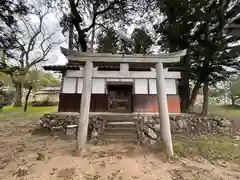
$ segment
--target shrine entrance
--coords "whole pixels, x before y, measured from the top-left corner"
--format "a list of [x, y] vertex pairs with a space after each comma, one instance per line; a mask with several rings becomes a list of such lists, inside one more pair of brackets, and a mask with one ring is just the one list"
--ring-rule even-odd
[[106, 87], [108, 87], [108, 110], [109, 112], [122, 113], [131, 113], [133, 110], [132, 95], [133, 89], [133, 85], [131, 84], [110, 84]]

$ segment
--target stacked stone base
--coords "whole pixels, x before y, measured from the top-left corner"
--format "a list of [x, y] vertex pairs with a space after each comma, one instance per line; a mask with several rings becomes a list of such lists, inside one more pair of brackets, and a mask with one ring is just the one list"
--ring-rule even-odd
[[[79, 115], [75, 115], [53, 114], [45, 114], [39, 121], [38, 123], [41, 127], [49, 130], [49, 132], [60, 131], [65, 132], [66, 134], [67, 126], [70, 125], [78, 125]], [[96, 140], [100, 133], [101, 134], [102, 133], [105, 125], [105, 120], [97, 116], [90, 116], [89, 120], [88, 135], [89, 140]]]
[[[173, 135], [179, 134], [191, 136], [192, 135], [203, 135], [212, 134], [231, 135], [232, 129], [232, 125], [231, 121], [223, 117], [210, 116], [206, 117], [194, 115], [188, 115], [180, 114], [178, 115], [170, 115], [170, 117], [171, 131]], [[142, 143], [156, 142], [157, 140], [161, 138], [161, 132], [160, 134], [161, 128], [159, 123], [160, 121], [159, 116], [156, 115], [152, 116], [139, 115], [134, 117], [134, 121], [136, 125], [139, 138]]]
[[[170, 115], [171, 130], [172, 134], [193, 135], [216, 134], [231, 135], [232, 129], [232, 123], [227, 119], [223, 117], [210, 116], [206, 117], [199, 116], [195, 115], [190, 115], [181, 114], [177, 115]], [[145, 144], [145, 143], [154, 142], [160, 139], [161, 130], [159, 116], [155, 115], [146, 115], [134, 115], [132, 121], [134, 121], [138, 135], [139, 141]], [[47, 114], [38, 121], [42, 128], [46, 128], [50, 131], [60, 130], [61, 131], [65, 131], [68, 125], [77, 125], [78, 120], [80, 116], [74, 115], [67, 115]], [[103, 119], [101, 115], [98, 116], [94, 115], [95, 116], [90, 116], [89, 121], [89, 129], [88, 133], [89, 139], [90, 140], [98, 141], [97, 140], [100, 134], [104, 134], [104, 129], [107, 122]]]

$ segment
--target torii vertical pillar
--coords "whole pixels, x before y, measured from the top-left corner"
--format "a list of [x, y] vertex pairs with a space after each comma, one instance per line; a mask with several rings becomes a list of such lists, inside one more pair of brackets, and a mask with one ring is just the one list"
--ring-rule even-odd
[[168, 105], [166, 92], [165, 87], [164, 73], [163, 66], [162, 62], [160, 62], [156, 64], [156, 70], [157, 82], [156, 80], [157, 87], [158, 99], [158, 103], [160, 122], [161, 137], [164, 147], [164, 149], [166, 153], [169, 157], [173, 156], [173, 149], [171, 131], [169, 118], [168, 109]]
[[93, 63], [88, 61], [85, 62], [84, 75], [83, 84], [81, 100], [80, 111], [80, 117], [78, 123], [77, 142], [77, 150], [84, 148], [86, 144], [87, 140], [88, 129], [89, 119], [90, 103], [91, 99], [92, 85], [92, 77]]

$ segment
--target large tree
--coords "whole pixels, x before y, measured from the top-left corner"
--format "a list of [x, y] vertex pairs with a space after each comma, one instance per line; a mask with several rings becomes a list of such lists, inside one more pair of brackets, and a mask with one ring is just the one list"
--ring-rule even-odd
[[18, 47], [18, 49], [11, 51], [13, 55], [10, 62], [5, 65], [10, 66], [13, 64], [17, 67], [15, 70], [4, 72], [9, 74], [15, 87], [16, 91], [15, 90], [14, 106], [20, 106], [22, 98], [22, 84], [21, 80], [24, 75], [28, 73], [31, 68], [36, 67], [48, 60], [48, 56], [51, 51], [54, 47], [62, 42], [56, 35], [57, 30], [51, 30], [44, 24], [44, 20], [48, 13], [48, 11], [44, 12], [37, 10], [33, 10], [30, 15], [34, 16], [37, 20], [35, 24], [29, 16], [24, 16], [20, 17], [21, 27], [19, 24], [19, 30], [16, 32], [14, 28], [10, 28], [12, 34]]
[[[239, 70], [240, 68], [239, 62], [237, 58], [239, 55], [239, 45], [232, 45], [231, 43], [238, 41], [240, 38], [234, 37], [228, 35], [223, 33], [223, 30], [227, 23], [237, 16], [240, 10], [240, 0], [231, 0], [227, 1], [216, 1], [209, 3], [209, 7], [207, 8], [205, 13], [203, 17], [203, 22], [199, 25], [195, 35], [197, 38], [196, 42], [200, 45], [194, 51], [194, 52], [203, 54], [203, 58], [198, 63], [197, 67], [196, 80], [195, 89], [200, 88], [203, 82], [203, 91], [204, 97], [202, 114], [206, 115], [208, 111], [208, 97], [209, 85], [214, 84], [220, 80], [225, 80], [232, 72], [227, 71], [226, 67], [235, 68], [233, 69]], [[194, 95], [190, 98], [194, 99]]]
[[[164, 16], [165, 17], [163, 21], [155, 26], [156, 32], [162, 34], [160, 42], [163, 49], [170, 51], [175, 51], [188, 48], [187, 55], [181, 60], [180, 65], [187, 69], [189, 72], [182, 72], [179, 92], [182, 104], [182, 111], [187, 111], [192, 104], [193, 104], [199, 89], [204, 84], [205, 98], [203, 112], [205, 115], [207, 111], [207, 100], [208, 85], [226, 77], [227, 72], [224, 66], [238, 68], [238, 64], [236, 60], [237, 55], [236, 51], [236, 47], [230, 47], [229, 44], [239, 39], [223, 34], [223, 29], [227, 22], [228, 22], [238, 14], [240, 6], [239, 5], [239, 0], [219, 1], [210, 1], [205, 0], [201, 1], [191, 0], [171, 1], [164, 0], [156, 2], [157, 7]], [[192, 92], [190, 92], [190, 79], [195, 82]]]
[[[156, 3], [157, 10], [159, 10], [159, 13], [164, 17], [163, 21], [159, 24], [155, 24], [154, 26], [156, 33], [161, 35], [160, 38], [159, 44], [163, 50], [170, 52], [178, 51], [184, 49], [188, 49], [186, 56], [181, 59], [180, 65], [188, 69], [190, 68], [191, 50], [192, 39], [191, 32], [193, 28], [194, 28], [198, 21], [198, 13], [200, 13], [200, 9], [202, 6], [202, 1], [197, 2], [194, 4], [190, 3], [186, 0], [180, 0], [182, 1], [175, 0], [170, 2], [166, 0], [160, 1], [162, 0], [157, 0]], [[181, 73], [181, 80], [179, 84], [179, 92], [181, 103], [181, 109], [183, 112], [187, 111], [190, 94], [190, 86], [189, 82], [190, 76], [190, 72], [186, 71]]]
[[[89, 0], [70, 0], [66, 1], [60, 0], [45, 0], [47, 5], [52, 7], [57, 8], [61, 7], [63, 15], [61, 22], [62, 27], [64, 32], [70, 30], [69, 39], [70, 42], [69, 45], [76, 49], [80, 49], [83, 51], [87, 51], [87, 46], [89, 34], [92, 30], [94, 36], [96, 28], [103, 27], [109, 27], [109, 25], [112, 25], [117, 22], [120, 23], [128, 24], [134, 20], [136, 13], [134, 12], [143, 13], [141, 10], [147, 8], [145, 4], [138, 0], [124, 0], [126, 1], [118, 0], [100, 0], [102, 1], [96, 0], [95, 1]], [[67, 9], [68, 6], [70, 6], [70, 10]], [[74, 26], [74, 30], [72, 29], [72, 25]], [[70, 43], [73, 42], [73, 45]]]
[[16, 48], [17, 46], [15, 39], [12, 35], [12, 31], [9, 31], [10, 28], [17, 30], [17, 21], [16, 16], [19, 15], [26, 15], [28, 9], [26, 5], [25, 4], [24, 0], [15, 1], [9, 0], [2, 0], [0, 4], [0, 19], [1, 23], [0, 30], [0, 48], [4, 53], [8, 53], [8, 50], [11, 49]]

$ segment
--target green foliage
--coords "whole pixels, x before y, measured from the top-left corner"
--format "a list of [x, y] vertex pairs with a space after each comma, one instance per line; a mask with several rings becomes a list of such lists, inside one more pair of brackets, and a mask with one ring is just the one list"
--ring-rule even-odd
[[55, 112], [57, 111], [57, 106], [38, 107], [35, 107], [29, 106], [28, 111], [27, 113], [23, 112], [22, 107], [16, 107], [8, 106], [4, 106], [0, 114], [0, 118], [2, 119], [11, 120], [25, 120], [23, 121], [30, 120], [37, 120], [45, 114]]
[[171, 52], [183, 49], [188, 49], [189, 59], [192, 71], [191, 79], [194, 80], [201, 78], [201, 82], [203, 82], [205, 78], [209, 78], [211, 84], [227, 78], [228, 71], [222, 67], [226, 67], [240, 68], [236, 57], [240, 56], [237, 52], [238, 46], [229, 47], [228, 44], [234, 42], [240, 38], [235, 37], [235, 38], [225, 35], [222, 31], [227, 22], [237, 15], [236, 9], [239, 9], [239, 1], [236, 5], [236, 0], [232, 0], [224, 2], [220, 1], [215, 1], [201, 0], [203, 1], [192, 0], [170, 1], [165, 0], [157, 2], [157, 4], [161, 12], [165, 15], [165, 19], [160, 24], [156, 24], [155, 27], [156, 32], [161, 34], [161, 38], [159, 42], [162, 48]]
[[120, 43], [119, 41], [120, 47], [120, 52], [127, 54], [131, 54], [133, 51], [133, 43], [131, 39], [125, 36], [120, 36], [120, 41], [119, 39]]
[[5, 100], [4, 95], [0, 94], [0, 109], [3, 103], [4, 103], [4, 98]]
[[122, 52], [127, 54], [130, 53], [140, 53], [144, 54], [149, 53], [150, 48], [153, 44], [153, 40], [151, 38], [143, 28], [135, 28], [132, 34], [131, 33], [131, 38], [121, 35], [119, 35], [117, 31], [116, 32], [113, 28], [109, 28], [104, 31], [98, 35], [97, 40], [98, 38], [98, 47], [97, 51], [100, 53], [113, 53]]
[[98, 35], [97, 40], [98, 38], [98, 46], [97, 51], [100, 53], [116, 53], [117, 51], [117, 44], [119, 40], [119, 38], [116, 32], [113, 28], [108, 28], [110, 29], [105, 29], [105, 32], [102, 32], [102, 33]]
[[214, 88], [215, 89], [210, 89], [209, 92], [209, 96], [212, 97], [219, 97], [224, 95], [225, 93], [224, 89]]
[[210, 115], [211, 114], [219, 116], [223, 116], [233, 120], [238, 119], [240, 116], [240, 108], [236, 106], [228, 105], [220, 106], [214, 105], [210, 105], [209, 108]]
[[60, 85], [60, 80], [55, 77], [52, 73], [47, 73], [37, 70], [31, 70], [33, 71], [29, 71], [22, 79], [21, 82], [23, 83], [24, 87], [24, 88], [28, 88], [32, 86], [34, 91], [37, 91], [44, 87], [53, 86], [55, 87]]
[[131, 36], [131, 38], [133, 42], [134, 53], [140, 53], [144, 54], [148, 53], [151, 46], [153, 44], [153, 40], [151, 38], [143, 28], [135, 28]]
[[164, 20], [159, 24], [155, 24], [154, 27], [156, 32], [161, 34], [160, 38], [159, 45], [161, 45], [162, 49], [170, 51], [170, 52], [188, 48], [193, 40], [191, 32], [195, 26], [198, 22], [203, 13], [200, 9], [204, 7], [204, 1], [190, 0], [192, 1], [184, 0], [179, 1], [177, 0], [172, 1], [164, 0], [161, 1], [157, 1], [156, 4], [160, 14], [161, 12], [164, 16]]
[[[136, 12], [140, 15], [144, 14], [149, 4], [148, 1], [141, 3], [137, 0], [126, 0], [122, 1], [118, 0], [104, 0], [98, 1], [86, 0], [78, 1], [70, 0], [66, 1], [62, 0], [44, 0], [48, 7], [49, 6], [55, 9], [61, 9], [61, 13], [64, 13], [60, 23], [61, 27], [63, 27], [63, 33], [69, 30], [72, 23], [75, 28], [73, 32], [73, 47], [78, 50], [86, 51], [87, 49], [88, 34], [90, 34], [93, 27], [96, 29], [100, 27], [107, 27], [121, 24], [124, 25], [129, 25], [135, 20], [135, 16]], [[69, 4], [71, 11], [71, 18], [68, 10]]]
[[3, 83], [3, 85], [7, 86], [11, 86], [12, 84], [12, 82], [10, 76], [4, 73], [0, 72], [0, 81], [4, 82]]
[[4, 82], [0, 81], [0, 106], [3, 104], [4, 100], [4, 94], [3, 87], [3, 83]]
[[[28, 8], [24, 1], [20, 0], [22, 1], [2, 0], [0, 6], [0, 19], [1, 23], [0, 32], [0, 49], [5, 51], [3, 52], [8, 54], [12, 56], [12, 54], [8, 51], [19, 47], [16, 41], [16, 39], [10, 31], [9, 33], [9, 29], [13, 29], [16, 31], [18, 31], [17, 22], [18, 17], [19, 17], [26, 14], [28, 10]], [[4, 59], [3, 62], [4, 64]]]
[[54, 86], [53, 87], [61, 86], [60, 85], [60, 80], [51, 73], [48, 73], [42, 72], [40, 70], [39, 75], [40, 73], [39, 77], [40, 83], [39, 81], [40, 87]]
[[188, 137], [175, 136], [174, 139], [174, 148], [175, 154], [181, 157], [195, 157], [197, 156], [205, 158], [211, 161], [220, 160], [228, 160], [240, 163], [240, 152], [238, 149], [240, 145], [240, 141], [227, 136], [202, 136], [187, 138]]
[[232, 95], [235, 96], [239, 96], [240, 98], [240, 77], [238, 77], [238, 78], [234, 80], [231, 84], [230, 90]]
[[[240, 40], [240, 37], [232, 37], [223, 33], [224, 28], [230, 20], [236, 17], [240, 9], [239, 0], [219, 1], [215, 1], [203, 0], [199, 1], [195, 0], [180, 0], [182, 1], [175, 0], [171, 1], [165, 0], [160, 1], [156, 1], [156, 9], [159, 10], [159, 14], [163, 15], [163, 21], [154, 25], [155, 32], [161, 37], [159, 43], [161, 46], [162, 50], [166, 50], [170, 52], [187, 49], [187, 55], [181, 59], [179, 65], [189, 70], [189, 72], [183, 72], [180, 83], [180, 88], [179, 92], [181, 101], [184, 106], [184, 110], [186, 110], [186, 106], [191, 106], [196, 98], [196, 92], [202, 87], [203, 83], [213, 85], [220, 81], [226, 80], [232, 72], [227, 71], [226, 67], [234, 68], [240, 70], [240, 64], [238, 58], [239, 45], [229, 44]], [[194, 93], [190, 93], [189, 84], [190, 79], [195, 82]], [[208, 99], [204, 97], [204, 107], [206, 107]]]

